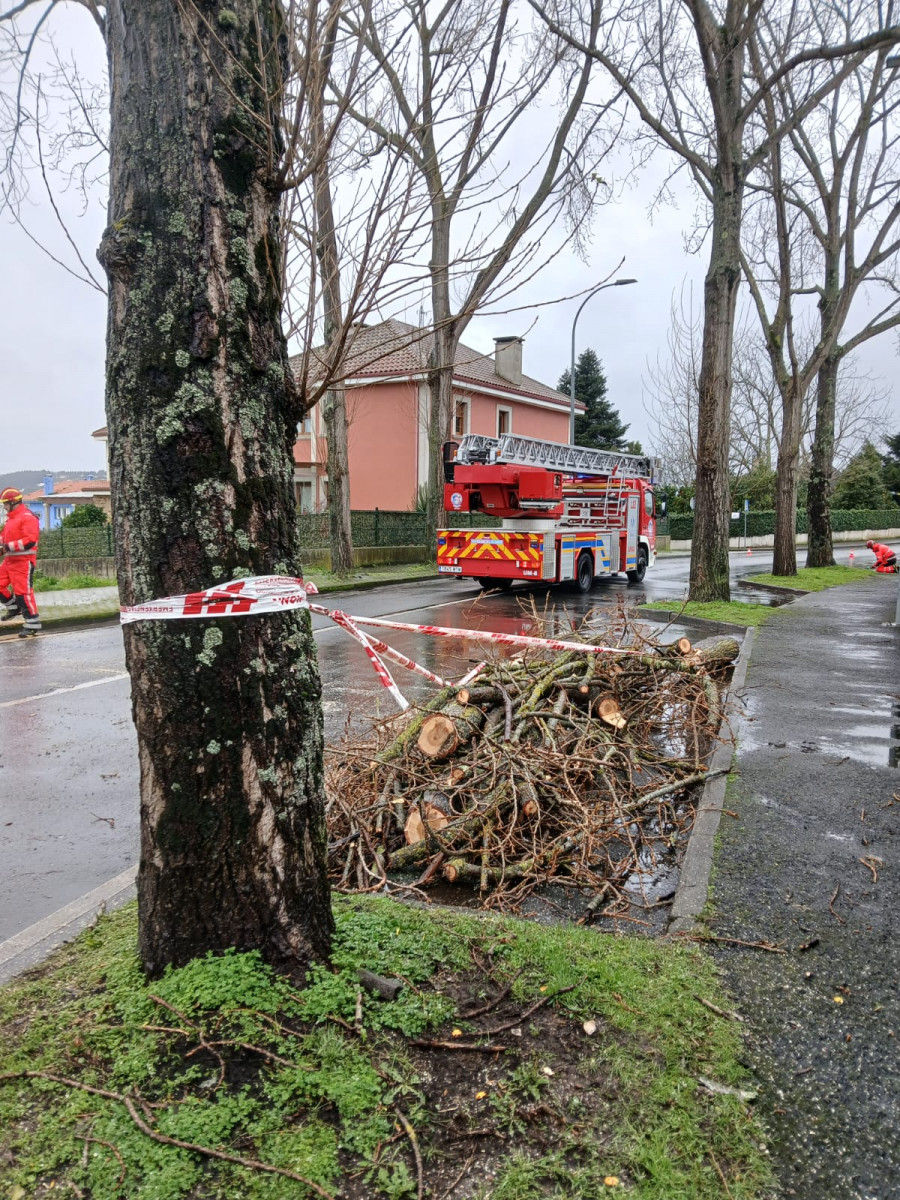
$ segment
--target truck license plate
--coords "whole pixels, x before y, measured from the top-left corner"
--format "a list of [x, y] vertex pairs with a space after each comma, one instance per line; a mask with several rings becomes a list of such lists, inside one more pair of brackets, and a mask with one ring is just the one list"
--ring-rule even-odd
[[455, 566], [439, 565], [438, 568], [439, 573], [462, 573], [462, 566]]

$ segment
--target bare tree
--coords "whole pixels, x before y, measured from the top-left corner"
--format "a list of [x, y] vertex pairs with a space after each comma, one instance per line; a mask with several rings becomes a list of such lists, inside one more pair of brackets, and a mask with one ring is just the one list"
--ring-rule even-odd
[[[672, 300], [666, 352], [647, 364], [644, 385], [644, 408], [650, 422], [650, 451], [662, 461], [667, 481], [679, 488], [692, 485], [696, 471], [697, 389], [702, 342], [702, 317], [688, 288]], [[732, 482], [758, 465], [774, 470], [781, 436], [781, 404], [768, 353], [751, 314], [739, 311], [733, 355], [733, 381], [728, 468]], [[888, 429], [889, 404], [887, 395], [870, 376], [855, 369], [852, 355], [841, 362], [840, 384], [836, 391], [835, 464], [844, 464], [874, 432]], [[800, 475], [809, 474], [816, 414], [814, 388], [806, 388], [801, 409]], [[817, 339], [807, 321], [793, 332], [800, 359], [809, 358]]]
[[[109, 223], [98, 253], [109, 280], [106, 395], [118, 583], [124, 604], [197, 591], [239, 575], [296, 573], [297, 553], [291, 450], [302, 405], [290, 373], [281, 321], [283, 275], [279, 196], [285, 181], [285, 9], [270, 0], [234, 0], [216, 13], [189, 0], [84, 0], [107, 42], [111, 86]], [[126, 628], [125, 643], [141, 766], [141, 858], [138, 882], [140, 952], [145, 969], [152, 975], [208, 950], [258, 947], [269, 962], [299, 973], [329, 952], [332, 925], [325, 863], [320, 686], [308, 613], [228, 620], [146, 621]], [[30, 47], [55, 5], [23, 0], [3, 17], [10, 47]]]
[[[817, 4], [798, 1], [778, 8], [778, 21], [762, 19], [768, 8], [758, 0], [691, 0], [665, 5], [647, 0], [584, 0], [582, 7], [551, 0], [529, 0], [554, 32], [601, 64], [631, 102], [645, 128], [686, 167], [708, 206], [709, 264], [705, 280], [703, 349], [699, 380], [695, 525], [691, 562], [690, 598], [697, 601], [729, 598], [728, 552], [729, 508], [727, 459], [732, 378], [732, 349], [738, 291], [741, 278], [740, 241], [745, 188], [749, 177], [769, 155], [774, 139], [779, 141], [874, 50], [900, 42], [900, 30], [879, 28], [867, 36], [823, 47], [811, 14]], [[835, 61], [836, 71], [805, 95], [797, 109], [773, 132], [759, 118], [766, 98], [777, 84], [817, 59]], [[593, 44], [581, 35], [575, 23], [586, 7], [592, 16], [602, 8], [603, 24]], [[753, 46], [756, 61], [776, 64], [759, 78], [749, 70], [748, 52]]]
[[[891, 126], [897, 102], [887, 94], [891, 71], [885, 72], [886, 49], [870, 56], [779, 143], [774, 143], [760, 179], [774, 231], [772, 238], [765, 218], [758, 226], [763, 235], [755, 239], [754, 265], [744, 261], [785, 409], [779, 455], [774, 573], [796, 574], [795, 535], [796, 493], [800, 456], [803, 398], [818, 375], [817, 428], [808, 503], [811, 514], [809, 565], [833, 564], [827, 503], [832, 465], [837, 367], [847, 349], [900, 324], [900, 289], [897, 285], [896, 262], [900, 239], [897, 133]], [[842, 346], [840, 338], [859, 289], [875, 284], [889, 291], [876, 316], [866, 322]], [[782, 78], [766, 97], [764, 116], [768, 129], [775, 130], [798, 105], [797, 78]], [[797, 310], [811, 294], [818, 299], [818, 336], [806, 355], [798, 355], [793, 333]], [[859, 18], [831, 8], [820, 26], [823, 40], [852, 37]], [[770, 70], [772, 63], [754, 63], [758, 76]], [[882, 20], [892, 20], [892, 3], [883, 9]], [[771, 262], [764, 248], [771, 242], [777, 249]], [[766, 312], [766, 292], [773, 296], [772, 312]], [[833, 63], [822, 63], [819, 71], [834, 72]]]
[[299, 61], [304, 71], [297, 95], [306, 97], [297, 126], [298, 140], [315, 166], [296, 180], [285, 198], [285, 232], [289, 333], [298, 337], [302, 345], [297, 378], [306, 409], [321, 401], [327, 441], [328, 502], [332, 569], [343, 573], [353, 567], [348, 449], [348, 416], [344, 378], [349, 369], [362, 366], [354, 344], [362, 325], [372, 313], [402, 299], [421, 281], [423, 270], [419, 260], [428, 206], [404, 157], [343, 117], [348, 104], [357, 102], [376, 85], [371, 62], [361, 69], [362, 38], [347, 29], [366, 30], [372, 18], [367, 0], [333, 0], [325, 9], [315, 3], [303, 12], [305, 39]]
[[[574, 60], [555, 39], [527, 40], [515, 27], [515, 0], [471, 0], [434, 9], [419, 0], [407, 6], [405, 27], [386, 19], [361, 34], [381, 72], [391, 109], [385, 108], [384, 94], [376, 92], [370, 104], [349, 107], [361, 125], [408, 157], [424, 184], [430, 204], [431, 240], [429, 261], [432, 325], [427, 369], [430, 398], [428, 425], [429, 459], [428, 527], [434, 531], [443, 504], [441, 444], [450, 436], [453, 413], [453, 364], [460, 337], [474, 314], [535, 274], [548, 255], [546, 240], [561, 212], [573, 215], [568, 236], [577, 238], [597, 184], [590, 178], [602, 152], [591, 150], [603, 108], [584, 108], [591, 71], [590, 59]], [[515, 176], [497, 165], [505, 143], [528, 115], [533, 117], [542, 96], [557, 83], [565, 97], [549, 140]]]

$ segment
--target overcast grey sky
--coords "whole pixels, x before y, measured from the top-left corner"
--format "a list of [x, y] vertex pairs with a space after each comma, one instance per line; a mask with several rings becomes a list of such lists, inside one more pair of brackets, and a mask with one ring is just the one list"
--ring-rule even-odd
[[[93, 470], [104, 467], [104, 448], [90, 434], [105, 422], [103, 403], [104, 373], [105, 297], [68, 275], [47, 257], [9, 219], [0, 219], [0, 261], [3, 265], [3, 285], [0, 294], [0, 359], [3, 371], [3, 437], [0, 447], [0, 473], [18, 469]], [[577, 323], [576, 354], [590, 345], [600, 356], [607, 376], [610, 399], [631, 427], [629, 435], [647, 441], [647, 420], [642, 403], [642, 378], [647, 376], [647, 363], [664, 354], [672, 297], [689, 280], [700, 298], [706, 257], [686, 255], [683, 238], [694, 217], [694, 199], [686, 192], [680, 207], [663, 207], [648, 215], [653, 177], [646, 177], [618, 203], [601, 209], [596, 218], [588, 264], [564, 252], [536, 280], [522, 290], [517, 302], [525, 304], [578, 292], [604, 279], [624, 256], [618, 276], [637, 278], [637, 285], [603, 291], [588, 302]], [[550, 307], [473, 320], [463, 340], [481, 351], [492, 352], [494, 336], [525, 334], [524, 372], [552, 386], [569, 364], [572, 323], [580, 298]], [[876, 376], [891, 393], [893, 430], [900, 429], [900, 367], [896, 335], [889, 335], [863, 349], [858, 364]], [[55, 26], [58, 43], [75, 45], [80, 61], [98, 78], [104, 54], [95, 30], [85, 12], [66, 10]], [[71, 262], [64, 240], [37, 179], [23, 214], [31, 232]], [[79, 244], [91, 264], [106, 218], [98, 198], [73, 224]], [[80, 199], [73, 192], [59, 199], [70, 216], [80, 211]], [[419, 300], [412, 300], [407, 310], [392, 314], [417, 321]]]

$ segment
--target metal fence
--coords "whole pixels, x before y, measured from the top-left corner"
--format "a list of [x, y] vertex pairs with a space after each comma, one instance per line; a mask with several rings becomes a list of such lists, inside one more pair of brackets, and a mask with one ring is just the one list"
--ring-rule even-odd
[[[425, 545], [426, 518], [424, 513], [375, 509], [371, 510], [356, 510], [351, 512], [351, 533], [354, 547]], [[330, 544], [329, 527], [329, 515], [325, 513], [301, 513], [298, 518], [299, 541], [302, 549], [316, 549], [327, 548]]]
[[[358, 547], [426, 546], [426, 516], [423, 512], [376, 510], [355, 510], [351, 512], [351, 521], [353, 544]], [[112, 526], [69, 528], [62, 527], [41, 533], [38, 554], [39, 559], [82, 558], [112, 557], [114, 550]], [[329, 517], [327, 513], [298, 513], [299, 542], [302, 550], [326, 549], [330, 546]], [[488, 514], [444, 513], [441, 524], [450, 528], [482, 528], [498, 525], [498, 519]], [[659, 533], [665, 533], [664, 520], [659, 521]]]

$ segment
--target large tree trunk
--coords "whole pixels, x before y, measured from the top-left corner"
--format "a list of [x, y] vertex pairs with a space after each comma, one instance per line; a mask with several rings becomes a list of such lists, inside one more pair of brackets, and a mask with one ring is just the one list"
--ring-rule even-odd
[[[835, 566], [830, 519], [830, 498], [832, 487], [837, 379], [842, 351], [835, 345], [818, 372], [815, 430], [811, 455], [811, 471], [807, 498], [808, 540], [806, 566], [811, 567]], [[840, 244], [829, 248], [826, 258], [823, 293], [820, 302], [820, 330], [823, 337], [833, 328], [840, 291]]]
[[783, 392], [783, 415], [776, 474], [775, 529], [773, 575], [792, 576], [797, 574], [796, 551], [796, 509], [799, 463], [802, 399], [795, 379], [791, 379]]
[[806, 567], [829, 567], [835, 565], [830, 518], [830, 499], [832, 488], [836, 387], [840, 354], [835, 351], [822, 366], [817, 377], [817, 395], [815, 429], [811, 457], [811, 469], [807, 497], [808, 538]]
[[[353, 560], [348, 453], [348, 427], [345, 386], [341, 383], [327, 391], [323, 400], [323, 413], [327, 442], [328, 495], [331, 565], [332, 571], [341, 574], [353, 570]], [[340, 280], [340, 266], [331, 189], [329, 156], [325, 153], [315, 179], [315, 192], [317, 216], [317, 254], [322, 287], [324, 318], [324, 345], [330, 347], [342, 322], [342, 302]], [[325, 144], [324, 90], [334, 48], [334, 28], [332, 24], [322, 55], [321, 69], [324, 75], [312, 91], [310, 102], [313, 106], [314, 138], [320, 153]]]
[[444, 480], [442, 446], [450, 438], [454, 412], [453, 389], [453, 369], [458, 340], [457, 323], [451, 319], [449, 281], [449, 218], [442, 214], [440, 206], [435, 204], [435, 216], [432, 227], [431, 283], [433, 320], [433, 338], [428, 373], [429, 404], [428, 431], [429, 470], [426, 527], [427, 548], [431, 556], [436, 557], [436, 530], [444, 520], [443, 497]]
[[346, 393], [343, 384], [327, 390], [323, 402], [323, 413], [327, 442], [328, 499], [331, 569], [338, 574], [350, 573], [354, 565], [351, 518], [348, 457], [348, 424], [346, 406]]
[[718, 173], [714, 185], [711, 259], [704, 285], [704, 322], [701, 367], [699, 381], [695, 506], [690, 573], [689, 600], [702, 602], [730, 600], [729, 557], [730, 492], [728, 470], [729, 423], [732, 386], [732, 349], [737, 295], [741, 276], [739, 245], [743, 189], [734, 170], [726, 187]]
[[[109, 223], [99, 251], [110, 285], [106, 395], [118, 583], [125, 604], [198, 590], [241, 574], [298, 573], [291, 453], [299, 412], [280, 322], [280, 256], [277, 197], [266, 187], [277, 157], [279, 6], [253, 0], [234, 0], [218, 14], [164, 0], [114, 0], [107, 6], [112, 130]], [[329, 953], [332, 924], [325, 864], [320, 686], [308, 613], [226, 619], [139, 622], [125, 628], [125, 642], [141, 768], [141, 852], [138, 882], [140, 955], [150, 975], [210, 950], [258, 948], [269, 963], [298, 972]]]

